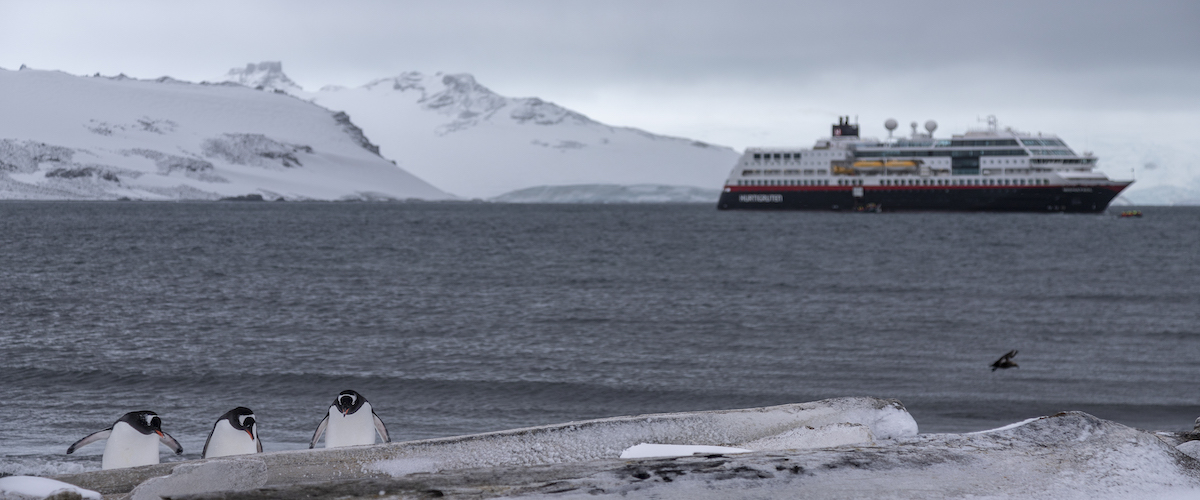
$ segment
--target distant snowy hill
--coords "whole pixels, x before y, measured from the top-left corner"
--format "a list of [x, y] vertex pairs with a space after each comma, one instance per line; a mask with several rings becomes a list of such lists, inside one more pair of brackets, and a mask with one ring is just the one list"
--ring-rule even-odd
[[486, 198], [531, 186], [597, 184], [655, 184], [718, 189], [740, 154], [731, 149], [679, 138], [660, 136], [636, 129], [610, 126], [538, 98], [514, 98], [498, 95], [465, 74], [426, 74], [411, 72], [373, 81], [359, 88], [326, 87], [316, 92], [303, 92], [283, 72], [279, 63], [267, 62], [234, 69], [222, 79], [269, 91], [277, 90], [302, 97], [330, 109], [347, 112], [387, 158], [397, 161], [398, 165], [444, 189], [461, 196]]
[[[56, 71], [0, 70], [0, 199], [215, 199], [256, 194], [268, 199], [317, 200], [366, 199], [449, 199], [453, 197], [382, 158], [349, 117], [281, 93], [258, 91], [236, 85], [204, 85], [181, 82], [166, 77], [151, 81], [114, 77], [79, 77]], [[273, 83], [284, 86], [289, 82], [282, 80]]]
[[593, 185], [539, 186], [514, 191], [492, 198], [490, 201], [514, 203], [704, 203], [715, 204], [720, 196], [720, 190], [680, 186], [652, 185], [629, 185], [595, 184]]
[[1184, 186], [1158, 184], [1153, 186], [1133, 188], [1120, 195], [1134, 205], [1157, 205], [1180, 206], [1200, 206], [1200, 189], [1195, 189]]

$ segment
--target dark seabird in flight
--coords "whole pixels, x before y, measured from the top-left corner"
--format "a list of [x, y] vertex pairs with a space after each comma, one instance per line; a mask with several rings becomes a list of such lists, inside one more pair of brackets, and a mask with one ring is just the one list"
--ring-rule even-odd
[[1012, 350], [1001, 357], [996, 361], [990, 365], [993, 371], [1000, 369], [1015, 368], [1020, 366], [1011, 359], [1016, 356], [1018, 352], [1017, 350]]

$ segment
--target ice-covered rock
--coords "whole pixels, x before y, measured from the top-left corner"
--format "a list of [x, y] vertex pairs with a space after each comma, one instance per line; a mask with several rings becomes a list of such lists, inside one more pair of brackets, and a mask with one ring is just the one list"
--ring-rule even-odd
[[149, 479], [136, 486], [131, 492], [130, 500], [158, 500], [164, 496], [201, 493], [216, 491], [244, 491], [264, 486], [267, 482], [268, 476], [266, 464], [260, 459], [252, 455], [225, 460], [212, 460], [183, 464], [174, 467], [169, 475]]
[[904, 437], [872, 444], [801, 450], [629, 460], [613, 459], [519, 467], [507, 466], [446, 471], [393, 478], [368, 478], [304, 486], [270, 486], [247, 495], [230, 494], [190, 497], [233, 500], [239, 498], [379, 498], [441, 497], [450, 498], [636, 498], [691, 499], [699, 498], [826, 499], [883, 498], [894, 499], [1183, 499], [1200, 498], [1200, 464], [1149, 433], [1073, 411], [999, 430], [963, 435], [939, 434]]
[[530, 186], [596, 184], [652, 184], [717, 189], [739, 156], [734, 150], [687, 139], [657, 135], [636, 129], [606, 125], [574, 111], [536, 97], [517, 98], [500, 95], [477, 81], [472, 75], [410, 72], [375, 80], [357, 88], [326, 86], [315, 92], [306, 92], [292, 86], [277, 63], [261, 63], [231, 70], [227, 80], [254, 87], [283, 91], [336, 111], [346, 111], [380, 147], [380, 152], [414, 174], [456, 194], [470, 198], [487, 198]]
[[690, 445], [675, 445], [642, 443], [623, 450], [618, 458], [624, 459], [647, 458], [678, 457], [690, 456], [698, 454], [729, 454], [748, 453], [754, 451], [749, 449], [720, 446]]
[[742, 444], [746, 448], [758, 451], [818, 448], [833, 447], [854, 444], [869, 444], [875, 442], [875, 436], [868, 426], [856, 423], [834, 423], [815, 428], [806, 426], [789, 430], [779, 434], [758, 439]]
[[1191, 457], [1197, 460], [1200, 460], [1200, 441], [1196, 440], [1185, 442], [1177, 446], [1177, 449]]
[[[39, 70], [0, 71], [0, 105], [5, 119], [0, 120], [0, 199], [214, 199], [251, 194], [290, 199], [453, 199], [448, 195], [383, 158], [349, 117], [286, 95], [249, 89], [238, 85], [200, 85], [170, 79], [90, 78]], [[281, 84], [289, 82], [277, 66], [265, 65], [250, 72]]]
[[73, 495], [89, 500], [101, 500], [101, 494], [95, 491], [84, 489], [68, 483], [48, 478], [28, 476], [9, 476], [0, 478], [0, 499], [9, 500], [39, 500], [54, 496], [61, 498], [69, 498]]
[[[820, 428], [841, 423], [852, 423], [868, 429], [880, 440], [917, 435], [917, 425], [899, 401], [870, 398], [839, 398], [814, 402], [760, 408], [615, 417], [464, 436], [367, 446], [281, 452], [253, 456], [267, 468], [267, 485], [352, 478], [386, 478], [421, 473], [488, 467], [522, 467], [618, 458], [623, 450], [641, 443], [730, 446], [788, 433], [798, 428]], [[178, 469], [180, 462], [127, 469], [100, 471], [60, 477], [107, 493], [125, 493], [150, 478], [164, 476], [205, 474], [208, 478], [208, 470]], [[256, 481], [260, 474], [247, 467], [249, 476], [239, 476], [238, 467], [229, 467], [225, 483], [215, 480], [200, 482], [215, 490]], [[186, 478], [179, 480], [190, 488], [198, 482]], [[168, 486], [173, 480], [155, 480]], [[237, 460], [231, 457], [206, 461]], [[153, 491], [170, 492], [157, 486]]]
[[[988, 431], [966, 434], [916, 434], [916, 424], [898, 402], [868, 398], [843, 398], [803, 404], [754, 409], [618, 417], [460, 437], [356, 447], [271, 453], [87, 473], [59, 478], [108, 494], [134, 493], [134, 499], [165, 495], [175, 499], [302, 498], [539, 498], [742, 498], [1049, 499], [1200, 498], [1200, 463], [1157, 435], [1074, 411], [1035, 418]], [[703, 452], [674, 458], [617, 458], [619, 452], [639, 443], [662, 443], [663, 447]], [[772, 451], [750, 451], [746, 444], [788, 443]], [[821, 443], [815, 436], [843, 437]], [[869, 434], [874, 440], [851, 442]]]

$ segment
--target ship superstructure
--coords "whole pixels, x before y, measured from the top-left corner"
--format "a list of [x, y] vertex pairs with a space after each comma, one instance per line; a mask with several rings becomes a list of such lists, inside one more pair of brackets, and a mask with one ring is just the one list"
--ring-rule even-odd
[[[1078, 154], [1055, 135], [1021, 133], [1010, 128], [1000, 130], [994, 117], [989, 117], [987, 128], [968, 131], [948, 139], [932, 137], [938, 125], [932, 120], [925, 123], [925, 132], [919, 132], [913, 121], [911, 137], [882, 140], [859, 137], [859, 126], [841, 116], [829, 136], [818, 140], [812, 148], [748, 148], [730, 173], [717, 206], [722, 209], [905, 210], [976, 210], [1066, 212], [1100, 212], [1133, 181], [1116, 181], [1095, 170], [1097, 158], [1089, 152]], [[885, 124], [890, 136], [898, 123], [890, 118]]]

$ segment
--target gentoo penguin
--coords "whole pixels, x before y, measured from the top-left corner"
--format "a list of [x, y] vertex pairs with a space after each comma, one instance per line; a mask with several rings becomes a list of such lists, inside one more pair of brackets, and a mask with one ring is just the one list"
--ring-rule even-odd
[[1015, 368], [1020, 366], [1011, 359], [1016, 356], [1018, 352], [1017, 350], [1012, 350], [1004, 355], [996, 361], [990, 365], [993, 371], [1000, 369]]
[[160, 463], [158, 446], [160, 442], [173, 450], [177, 454], [181, 454], [183, 450], [180, 444], [172, 437], [161, 430], [161, 420], [153, 411], [135, 411], [127, 413], [117, 420], [112, 427], [89, 435], [71, 445], [66, 454], [71, 454], [77, 449], [98, 440], [107, 439], [102, 459], [102, 469], [124, 468]]
[[252, 410], [244, 407], [238, 407], [222, 415], [216, 422], [205, 444], [202, 454], [202, 458], [210, 458], [226, 456], [258, 453], [262, 453], [262, 446], [257, 433], [256, 422]]
[[315, 431], [309, 446], [313, 448], [324, 432], [326, 448], [375, 444], [375, 435], [377, 431], [384, 442], [391, 442], [384, 424], [374, 412], [369, 402], [356, 391], [347, 390], [340, 393], [329, 407], [326, 415]]

